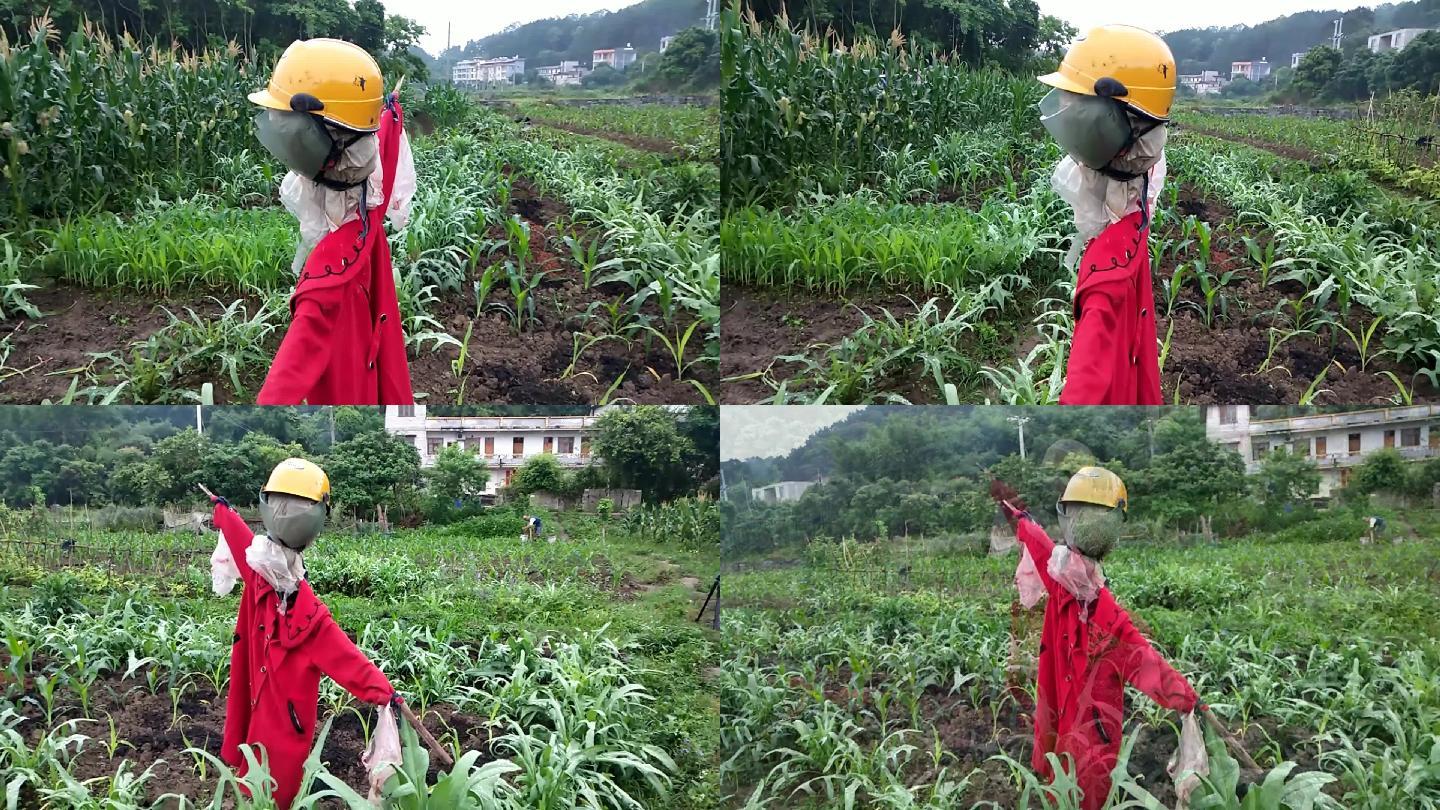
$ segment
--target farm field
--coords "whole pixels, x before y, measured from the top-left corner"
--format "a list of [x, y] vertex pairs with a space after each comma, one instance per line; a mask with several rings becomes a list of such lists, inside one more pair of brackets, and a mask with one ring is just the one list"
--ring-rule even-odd
[[[1038, 779], [1029, 769], [1039, 616], [1011, 616], [1016, 556], [985, 557], [984, 536], [894, 540], [887, 544], [825, 541], [727, 562], [727, 614], [723, 630], [721, 779], [727, 807], [990, 808], [1078, 807], [1078, 797]], [[1298, 792], [1283, 807], [1311, 807], [1297, 797], [1320, 792], [1313, 806], [1359, 808], [1433, 807], [1440, 799], [1433, 728], [1440, 709], [1436, 609], [1440, 607], [1440, 569], [1435, 565], [1440, 516], [1430, 510], [1387, 511], [1395, 541], [1362, 547], [1360, 516], [1340, 510], [1280, 531], [1213, 543], [1154, 540], [1123, 543], [1105, 561], [1106, 582], [1160, 650], [1193, 685], [1271, 778]], [[1121, 758], [1126, 775], [1105, 807], [1173, 807], [1175, 791], [1164, 769], [1177, 744], [1177, 717], [1131, 690]], [[1279, 808], [1280, 789], [1247, 796], [1244, 807]], [[1012, 658], [1010, 634], [1029, 634], [1021, 659]], [[1028, 661], [1028, 674], [1015, 674], [1016, 661]]]
[[[726, 16], [723, 162], [727, 177], [722, 238], [722, 403], [993, 402], [1035, 404], [1058, 400], [1073, 327], [1072, 276], [1061, 264], [1073, 227], [1070, 210], [1051, 189], [1050, 174], [1062, 153], [1044, 133], [1034, 108], [1045, 88], [1031, 77], [963, 67], [908, 47], [867, 41], [840, 48], [824, 40]], [[1426, 401], [1440, 395], [1440, 314], [1432, 280], [1440, 269], [1440, 228], [1432, 204], [1407, 192], [1397, 193], [1353, 167], [1325, 167], [1189, 130], [1182, 110], [1167, 145], [1168, 173], [1151, 236], [1163, 395], [1165, 402], [1303, 404]]]
[[[208, 382], [217, 402], [252, 402], [287, 325], [297, 224], [277, 201], [282, 171], [255, 139], [246, 94], [261, 84], [270, 67], [242, 61], [235, 52], [117, 51], [103, 38], [74, 34], [58, 55], [41, 27], [29, 39], [0, 46], [0, 120], [7, 121], [6, 179], [0, 213], [0, 402], [177, 402], [197, 399]], [[627, 108], [626, 118], [595, 118], [584, 135], [516, 121], [448, 87], [407, 84], [402, 93], [419, 181], [408, 225], [389, 234], [414, 389], [431, 403], [500, 402], [575, 404], [614, 401], [680, 403], [710, 400], [718, 379], [718, 172], [703, 146], [677, 140], [665, 155], [621, 143], [642, 128], [651, 140], [689, 137], [712, 112], [658, 104]]]
[[[713, 638], [709, 620], [694, 621], [716, 568], [716, 506], [684, 500], [608, 519], [577, 513], [542, 513], [555, 542], [520, 543], [521, 512], [502, 507], [455, 524], [396, 530], [393, 534], [326, 532], [306, 558], [312, 587], [458, 761], [453, 769], [437, 766], [411, 734], [405, 739], [408, 775], [436, 789], [445, 779], [473, 786], [464, 808], [599, 807], [703, 808], [715, 806], [717, 736]], [[1, 637], [0, 779], [12, 808], [263, 807], [237, 796], [233, 777], [218, 759], [237, 598], [211, 595], [209, 564], [214, 535], [87, 531], [11, 510], [0, 545]], [[322, 807], [369, 807], [357, 797], [341, 799], [344, 787], [364, 792], [363, 752], [375, 715], [327, 679], [321, 690], [321, 723], [329, 732], [312, 756], [321, 772], [308, 795]]]

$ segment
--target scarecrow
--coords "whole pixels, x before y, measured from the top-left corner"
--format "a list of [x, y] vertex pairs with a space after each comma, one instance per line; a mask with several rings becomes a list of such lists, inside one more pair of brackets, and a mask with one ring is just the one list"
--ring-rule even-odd
[[1100, 561], [1113, 548], [1128, 508], [1125, 484], [1113, 473], [1098, 467], [1083, 467], [1072, 476], [1057, 506], [1064, 542], [1058, 546], [1030, 516], [1013, 491], [997, 480], [990, 493], [1002, 506], [1023, 548], [1017, 576], [1022, 601], [1030, 608], [1047, 596], [1039, 653], [1035, 716], [1035, 743], [1030, 767], [1047, 779], [1053, 779], [1046, 753], [1055, 753], [1076, 778], [1084, 794], [1082, 810], [1099, 810], [1110, 792], [1111, 772], [1118, 758], [1124, 719], [1125, 684], [1132, 685], [1162, 706], [1187, 714], [1206, 709], [1186, 679], [1169, 664], [1137, 629], [1105, 585]]
[[[392, 741], [399, 738], [389, 706], [404, 706], [388, 679], [345, 634], [306, 582], [302, 555], [320, 533], [330, 509], [328, 477], [316, 464], [292, 457], [277, 466], [260, 492], [260, 510], [267, 534], [257, 536], [223, 497], [209, 495], [215, 505], [213, 521], [221, 535], [211, 559], [214, 593], [225, 596], [239, 579], [244, 584], [233, 644], [221, 758], [243, 774], [247, 766], [240, 744], [263, 745], [271, 777], [276, 781], [274, 797], [279, 808], [288, 808], [300, 789], [304, 765], [316, 732], [320, 677], [329, 676], [363, 703], [384, 707], [374, 739]], [[370, 773], [372, 794], [391, 776], [400, 756], [393, 749], [377, 757], [373, 742], [365, 763]]]
[[1065, 264], [1077, 270], [1073, 305], [1075, 324], [1061, 404], [1159, 405], [1161, 401], [1153, 294], [1148, 243], [1152, 213], [1165, 178], [1164, 144], [1176, 82], [1174, 57], [1160, 36], [1132, 26], [1110, 25], [1095, 28], [1067, 52], [1058, 70], [1038, 79], [1053, 88], [1040, 102], [1041, 121], [1066, 153], [1053, 172], [1051, 185], [1072, 208], [1077, 231]]
[[289, 169], [280, 186], [281, 202], [299, 221], [300, 241], [292, 267], [298, 280], [290, 302], [292, 321], [258, 395], [259, 404], [411, 404], [413, 400], [385, 222], [404, 228], [417, 182], [397, 91], [383, 96], [381, 71], [374, 59], [359, 46], [332, 38], [292, 42], [277, 64], [267, 87], [248, 96], [261, 109], [254, 118], [259, 142]]

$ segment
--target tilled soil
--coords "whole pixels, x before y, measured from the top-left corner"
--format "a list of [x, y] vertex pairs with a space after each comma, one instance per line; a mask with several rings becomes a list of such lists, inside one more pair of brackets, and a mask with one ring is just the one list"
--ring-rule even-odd
[[[865, 312], [876, 318], [884, 308], [896, 313], [913, 312], [915, 305], [902, 294], [889, 291], [855, 291], [840, 297], [811, 290], [758, 287], [724, 283], [721, 294], [721, 378], [741, 377], [770, 369], [773, 379], [782, 380], [799, 371], [799, 364], [777, 361], [776, 357], [798, 355], [819, 359], [824, 354], [824, 345], [837, 343], [863, 325]], [[753, 378], [725, 382], [718, 400], [722, 404], [752, 404], [766, 399], [774, 392], [759, 379]]]
[[[1367, 404], [1387, 402], [1398, 393], [1395, 384], [1381, 374], [1387, 370], [1413, 389], [1414, 401], [1440, 401], [1440, 390], [1386, 357], [1368, 360], [1362, 372], [1359, 352], [1345, 334], [1296, 337], [1277, 347], [1264, 373], [1259, 370], [1269, 351], [1271, 313], [1286, 297], [1295, 302], [1307, 292], [1293, 281], [1261, 287], [1237, 237], [1232, 243], [1218, 234], [1212, 246], [1211, 272], [1237, 271], [1223, 293], [1228, 300], [1227, 314], [1207, 329], [1202, 316], [1204, 302], [1191, 272], [1171, 317], [1157, 317], [1157, 332], [1163, 342], [1173, 320], [1174, 328], [1162, 375], [1162, 399], [1190, 404], [1296, 404], [1322, 370], [1328, 369], [1316, 390], [1314, 404]], [[864, 323], [860, 309], [876, 316], [885, 307], [896, 313], [913, 311], [913, 305], [896, 291], [852, 290], [839, 297], [798, 289], [751, 287], [728, 283], [722, 287], [722, 378], [741, 377], [769, 369], [774, 380], [783, 380], [799, 371], [799, 366], [775, 361], [785, 355], [823, 356], [823, 345], [837, 342]], [[1234, 224], [1235, 212], [1185, 185], [1176, 199], [1177, 214], [1194, 216], [1216, 226]], [[761, 402], [774, 392], [757, 378], [724, 382], [719, 401], [726, 405]], [[914, 380], [896, 380], [893, 390], [918, 402], [935, 400], [933, 386], [917, 386]], [[1160, 279], [1174, 271], [1174, 260], [1169, 258], [1154, 270], [1158, 312], [1165, 307]], [[1358, 334], [1373, 316], [1354, 308], [1339, 320]], [[1039, 338], [1028, 328], [1017, 337], [1016, 356], [1024, 356]], [[1381, 343], [1378, 331], [1371, 351]]]
[[[451, 369], [459, 349], [426, 343], [409, 353], [412, 388], [428, 402], [455, 402], [462, 391], [467, 403], [558, 404], [598, 403], [617, 380], [624, 378], [610, 394], [610, 401], [675, 404], [703, 402], [703, 395], [688, 381], [692, 376], [714, 392], [718, 377], [713, 364], [698, 364], [687, 371], [685, 380], [675, 380], [675, 363], [658, 340], [626, 346], [618, 341], [599, 342], [584, 353], [569, 376], [578, 317], [592, 304], [630, 295], [622, 283], [584, 289], [580, 272], [569, 259], [554, 252], [550, 224], [566, 211], [562, 205], [539, 194], [528, 182], [516, 177], [511, 207], [532, 225], [533, 268], [555, 271], [542, 284], [536, 303], [540, 324], [516, 335], [505, 314], [489, 309], [474, 320], [465, 369], [458, 380]], [[0, 403], [31, 404], [64, 398], [77, 369], [91, 363], [91, 353], [127, 353], [131, 342], [144, 340], [169, 321], [161, 306], [183, 317], [187, 307], [206, 318], [221, 312], [223, 305], [202, 292], [186, 293], [158, 303], [153, 296], [118, 290], [96, 290], [59, 282], [26, 295], [46, 315], [42, 319], [0, 322], [0, 341], [8, 340], [10, 351], [0, 370]], [[462, 340], [474, 314], [473, 291], [443, 296], [431, 314], [456, 338]], [[266, 373], [262, 367], [241, 375], [246, 395], [238, 398], [227, 380], [197, 377], [183, 381], [182, 389], [198, 389], [204, 381], [214, 382], [216, 403], [253, 399]], [[702, 345], [701, 328], [690, 342], [687, 356], [693, 358]], [[278, 329], [264, 348], [272, 356], [284, 334]], [[508, 300], [508, 293], [498, 284], [490, 300]], [[659, 315], [649, 303], [644, 314]], [[259, 302], [248, 301], [252, 314]]]
[[665, 140], [643, 136], [614, 132], [563, 122], [546, 119], [535, 119], [538, 124], [572, 133], [609, 140], [631, 148], [670, 156], [687, 160], [687, 155], [678, 146]]
[[[68, 768], [79, 781], [113, 776], [124, 761], [133, 775], [154, 768], [146, 786], [146, 800], [153, 803], [168, 793], [206, 802], [214, 796], [218, 783], [213, 765], [208, 763], [203, 778], [196, 769], [194, 756], [185, 750], [198, 747], [218, 757], [223, 738], [225, 698], [206, 685], [198, 685], [188, 690], [175, 709], [163, 686], [158, 695], [150, 695], [140, 679], [97, 681], [89, 721], [81, 722], [74, 732], [90, 736]], [[336, 716], [322, 752], [328, 771], [362, 794], [367, 790], [366, 774], [360, 760], [366, 744], [360, 720], [354, 712], [345, 711]], [[449, 738], [459, 739], [461, 750], [482, 751], [481, 763], [497, 758], [489, 752], [490, 728], [485, 719], [462, 713], [447, 704], [428, 708], [424, 722], [444, 745]], [[29, 720], [19, 728], [31, 747], [46, 730], [32, 685], [32, 701], [16, 701], [21, 711]], [[41, 806], [33, 792], [21, 794], [20, 810], [37, 810]], [[56, 714], [55, 723], [85, 716], [75, 707]], [[113, 721], [117, 743], [113, 757], [106, 751]], [[166, 808], [181, 806], [178, 800], [171, 799], [158, 806]], [[430, 771], [432, 779], [440, 769], [433, 756]], [[72, 695], [66, 695], [63, 705], [78, 704]], [[373, 723], [374, 710], [363, 709]], [[340, 807], [340, 803], [328, 802], [321, 807]]]

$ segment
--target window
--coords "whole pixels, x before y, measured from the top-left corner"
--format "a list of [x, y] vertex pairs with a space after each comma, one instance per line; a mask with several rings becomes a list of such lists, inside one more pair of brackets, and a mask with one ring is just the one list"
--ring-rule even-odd
[[558, 453], [565, 455], [572, 455], [575, 451], [574, 449], [575, 437], [560, 437], [558, 440]]
[[1252, 447], [1253, 459], [1258, 461], [1266, 455], [1269, 449], [1269, 442], [1259, 441], [1254, 442]]
[[398, 416], [404, 418], [411, 418], [415, 416], [415, 409], [414, 405], [402, 405], [398, 407]]
[[1428, 429], [1428, 441], [1430, 449], [1440, 449], [1440, 430], [1435, 426], [1430, 426]]
[[1351, 455], [1356, 455], [1360, 453], [1361, 445], [1361, 435], [1358, 433], [1350, 433], [1348, 436], [1348, 453]]
[[524, 456], [524, 437], [514, 437], [512, 443], [512, 455], [517, 456]]
[[505, 476], [504, 485], [507, 487], [511, 486], [516, 469], [510, 468], [505, 470]]
[[1393, 448], [1395, 445], [1395, 432], [1392, 428], [1384, 432], [1384, 448]]
[[1310, 453], [1310, 443], [1308, 439], [1303, 440], [1297, 440], [1293, 442], [1293, 453], [1298, 456], [1305, 457], [1309, 457]]
[[494, 436], [486, 436], [483, 441], [484, 454], [487, 456], [494, 456]]
[[438, 454], [444, 446], [444, 440], [440, 437], [429, 437], [427, 440], [427, 454], [432, 456]]
[[1351, 475], [1351, 468], [1340, 468], [1340, 483], [1341, 487], [1348, 486]]
[[1319, 436], [1314, 439], [1315, 446], [1314, 451], [1316, 457], [1322, 457], [1327, 455], [1327, 437], [1323, 436]]
[[590, 442], [586, 440], [583, 436], [578, 439], [581, 457], [588, 457], [590, 453]]
[[1238, 420], [1237, 418], [1238, 406], [1232, 405], [1220, 406], [1219, 419], [1220, 424], [1225, 425], [1232, 424], [1236, 424]]
[[553, 453], [554, 447], [554, 437], [546, 436], [543, 441], [543, 453]]
[[1417, 447], [1420, 443], [1420, 427], [1413, 427], [1411, 428], [1403, 428], [1401, 431], [1401, 447]]

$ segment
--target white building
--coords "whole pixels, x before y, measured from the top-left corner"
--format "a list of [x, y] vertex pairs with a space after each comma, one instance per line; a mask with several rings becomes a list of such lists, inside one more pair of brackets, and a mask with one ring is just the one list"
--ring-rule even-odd
[[761, 502], [790, 502], [798, 500], [815, 483], [810, 481], [781, 481], [766, 486], [751, 489], [751, 500]]
[[1198, 95], [1219, 94], [1228, 81], [1216, 70], [1207, 70], [1197, 74], [1182, 74], [1178, 78], [1181, 85], [1190, 89]]
[[452, 80], [457, 84], [488, 85], [514, 83], [516, 77], [525, 74], [525, 60], [518, 56], [489, 59], [468, 59], [457, 62], [452, 71]]
[[601, 409], [588, 416], [476, 416], [456, 417], [427, 415], [426, 405], [385, 406], [384, 418], [386, 431], [409, 441], [420, 453], [422, 466], [430, 467], [444, 446], [455, 445], [475, 451], [487, 464], [490, 474], [486, 494], [493, 494], [510, 483], [516, 470], [536, 455], [551, 454], [568, 470], [589, 466], [594, 426]]
[[1282, 448], [1314, 460], [1321, 474], [1320, 490], [1314, 495], [1325, 498], [1348, 482], [1351, 470], [1373, 452], [1385, 448], [1395, 448], [1408, 461], [1440, 457], [1440, 405], [1417, 405], [1273, 419], [1254, 419], [1249, 405], [1229, 406], [1208, 406], [1206, 414], [1206, 432], [1209, 439], [1235, 450], [1245, 460], [1247, 472], [1256, 472], [1267, 452]]
[[1261, 59], [1254, 61], [1240, 61], [1232, 62], [1231, 69], [1231, 78], [1242, 76], [1252, 81], [1259, 81], [1270, 75], [1271, 67], [1267, 60]]
[[675, 38], [675, 35], [661, 36], [659, 51], [663, 53], [666, 51]]
[[1300, 62], [1304, 57], [1306, 52], [1292, 52], [1291, 68], [1297, 68]]
[[567, 60], [556, 65], [539, 67], [536, 71], [538, 76], [549, 81], [556, 86], [578, 86], [589, 71], [581, 66], [579, 62], [574, 60]]
[[1377, 53], [1392, 50], [1401, 50], [1419, 36], [1433, 29], [1419, 28], [1404, 28], [1375, 35], [1368, 37], [1368, 46], [1371, 51]]
[[623, 70], [636, 61], [637, 54], [634, 48], [627, 44], [626, 48], [614, 49], [602, 49], [594, 50], [592, 54], [592, 66], [597, 69], [603, 64], [609, 65], [617, 70]]

